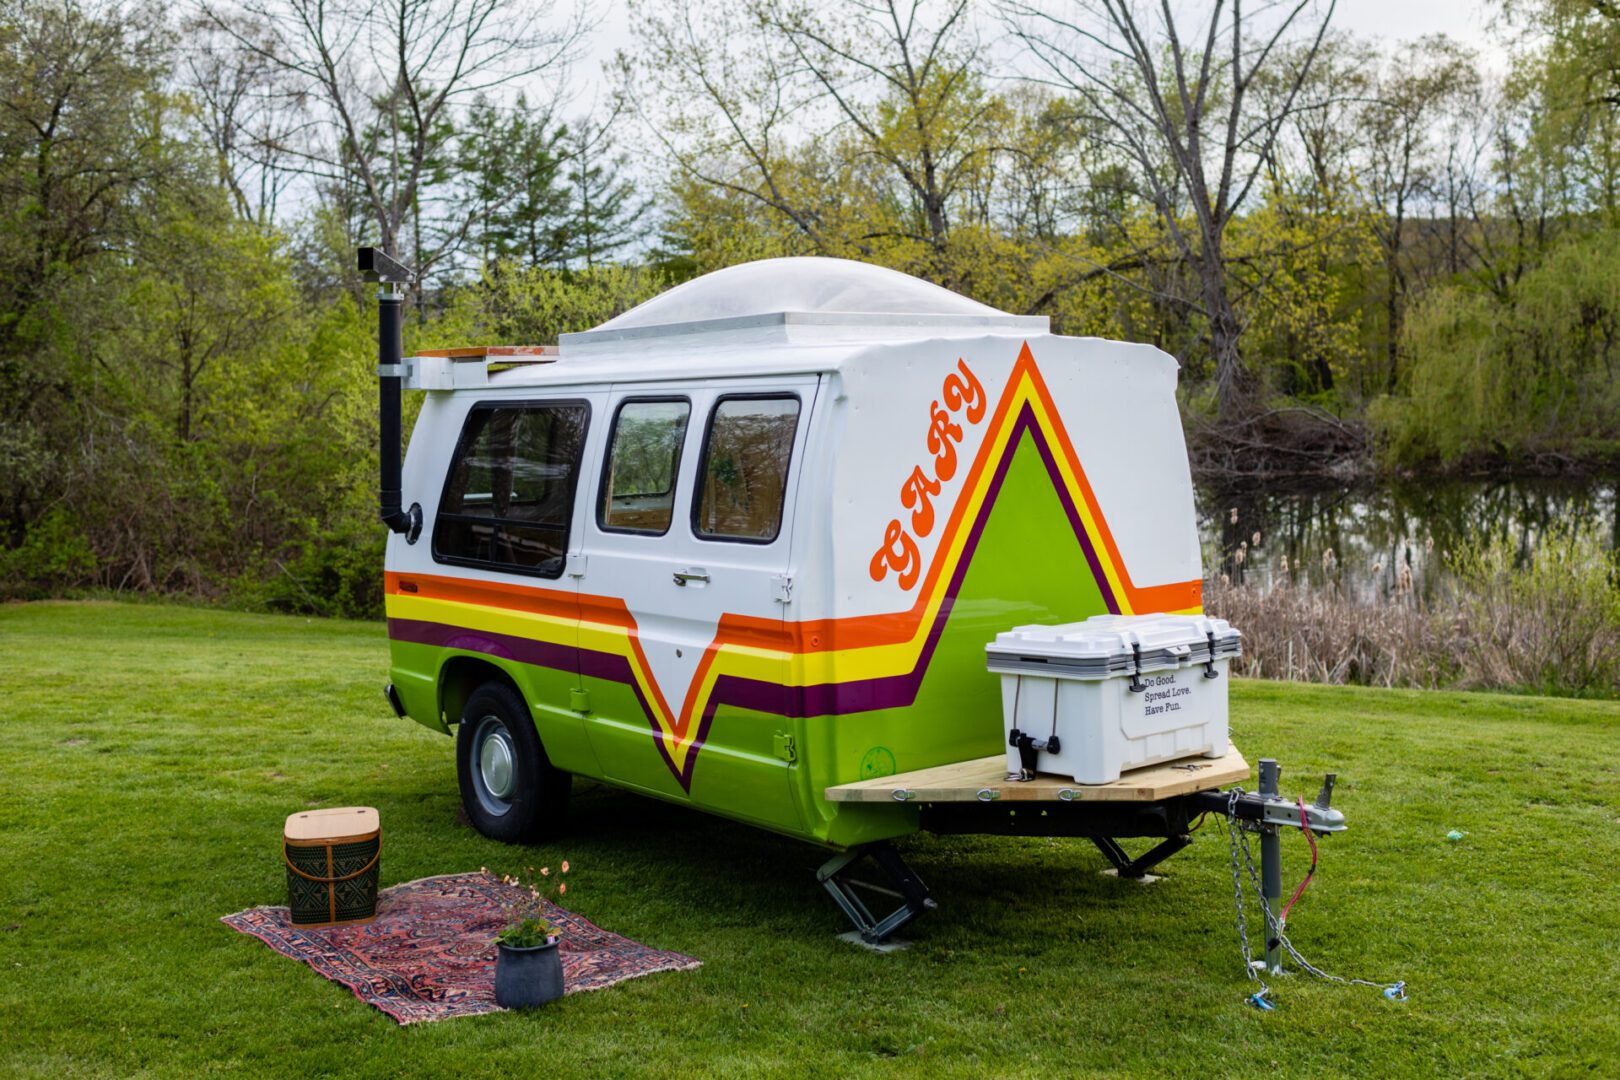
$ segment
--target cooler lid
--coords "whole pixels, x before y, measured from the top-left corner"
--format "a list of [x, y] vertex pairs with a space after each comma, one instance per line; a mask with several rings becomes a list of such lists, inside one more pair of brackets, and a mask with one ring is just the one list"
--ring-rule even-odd
[[1001, 633], [986, 648], [990, 666], [1014, 662], [1024, 665], [1049, 666], [1065, 676], [1101, 678], [1121, 673], [1204, 662], [1210, 658], [1210, 641], [1213, 634], [1215, 658], [1239, 655], [1241, 634], [1225, 620], [1201, 615], [1154, 614], [1141, 616], [1099, 615], [1079, 622], [1051, 625], [1026, 625]]
[[290, 842], [305, 842], [368, 836], [380, 831], [379, 811], [370, 807], [345, 807], [303, 811], [287, 816], [284, 831], [285, 839]]

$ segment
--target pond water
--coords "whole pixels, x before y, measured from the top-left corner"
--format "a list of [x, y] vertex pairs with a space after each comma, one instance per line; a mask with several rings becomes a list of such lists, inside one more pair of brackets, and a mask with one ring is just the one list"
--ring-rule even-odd
[[1611, 548], [1620, 547], [1616, 478], [1580, 480], [1406, 481], [1339, 489], [1301, 488], [1255, 485], [1237, 489], [1200, 486], [1196, 495], [1206, 575], [1262, 587], [1281, 582], [1319, 586], [1334, 582], [1342, 590], [1370, 598], [1403, 590], [1403, 576], [1418, 596], [1431, 597], [1448, 582], [1447, 555], [1461, 544], [1492, 533], [1504, 533], [1528, 556], [1552, 525], [1583, 522], [1600, 531]]

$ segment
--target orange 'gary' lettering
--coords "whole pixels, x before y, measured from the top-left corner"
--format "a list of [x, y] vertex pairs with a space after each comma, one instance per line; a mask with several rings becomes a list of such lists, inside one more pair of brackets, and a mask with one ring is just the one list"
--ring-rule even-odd
[[869, 567], [870, 576], [875, 581], [882, 581], [891, 569], [899, 573], [898, 584], [904, 591], [914, 587], [920, 574], [920, 552], [914, 539], [905, 532], [898, 519], [892, 519], [886, 528], [883, 546], [874, 554]]
[[932, 532], [935, 514], [930, 496], [939, 494], [941, 487], [940, 482], [930, 477], [918, 465], [901, 489], [901, 500], [904, 507], [914, 509], [911, 518], [912, 527], [919, 536], [926, 537]]
[[950, 481], [954, 476], [957, 466], [957, 454], [954, 444], [962, 439], [963, 431], [961, 426], [951, 422], [949, 413], [935, 401], [930, 403], [931, 421], [927, 442], [929, 452], [935, 455], [936, 475], [940, 481]]
[[967, 405], [967, 418], [970, 423], [978, 423], [983, 416], [987, 405], [987, 399], [980, 383], [962, 358], [957, 365], [961, 375], [953, 374], [947, 377], [944, 384], [944, 395], [946, 403], [953, 412]]

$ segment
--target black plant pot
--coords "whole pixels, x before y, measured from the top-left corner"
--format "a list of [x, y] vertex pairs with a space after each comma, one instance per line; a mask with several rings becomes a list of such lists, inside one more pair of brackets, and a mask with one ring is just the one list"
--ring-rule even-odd
[[551, 1002], [564, 995], [564, 978], [557, 944], [553, 942], [528, 948], [515, 948], [499, 943], [495, 976], [495, 995], [498, 1006], [509, 1009], [533, 1008]]

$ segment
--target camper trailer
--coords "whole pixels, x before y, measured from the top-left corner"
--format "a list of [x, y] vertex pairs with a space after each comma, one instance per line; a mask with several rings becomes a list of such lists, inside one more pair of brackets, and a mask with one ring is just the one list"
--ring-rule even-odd
[[[896, 926], [927, 905], [925, 892], [883, 842], [922, 829], [1091, 835], [1123, 872], [1140, 872], [1111, 838], [1156, 835], [1173, 851], [1201, 806], [1175, 798], [1248, 776], [1248, 763], [1221, 744], [1131, 803], [1104, 803], [1085, 785], [1040, 778], [1054, 813], [1015, 818], [1006, 807], [1037, 789], [1006, 790], [1003, 677], [986, 670], [986, 645], [1017, 626], [1070, 624], [1090, 616], [1200, 612], [1201, 569], [1191, 480], [1175, 396], [1177, 363], [1151, 346], [1051, 334], [1046, 318], [1010, 315], [894, 271], [831, 258], [784, 258], [703, 275], [552, 349], [465, 349], [397, 358], [398, 297], [383, 293], [384, 517], [393, 529], [386, 553], [386, 606], [395, 711], [453, 737], [465, 812], [484, 835], [516, 842], [560, 829], [573, 775], [733, 819], [840, 851], [822, 880], [857, 921], [836, 878], [854, 855], [874, 852], [907, 899]], [[988, 759], [995, 774], [957, 806], [916, 778]], [[401, 473], [397, 462], [400, 389], [425, 392]], [[387, 281], [389, 261], [374, 252], [361, 263]]]

